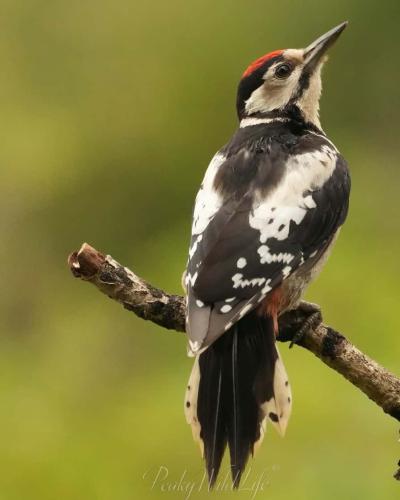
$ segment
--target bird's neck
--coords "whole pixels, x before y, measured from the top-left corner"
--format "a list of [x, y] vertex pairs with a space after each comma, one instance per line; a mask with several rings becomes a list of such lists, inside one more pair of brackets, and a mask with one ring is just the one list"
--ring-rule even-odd
[[318, 117], [313, 117], [309, 116], [295, 103], [291, 103], [283, 108], [265, 112], [258, 112], [250, 114], [245, 114], [240, 121], [240, 128], [242, 128], [253, 125], [275, 123], [277, 124], [282, 123], [291, 123], [295, 125], [300, 129], [309, 130], [324, 134]]

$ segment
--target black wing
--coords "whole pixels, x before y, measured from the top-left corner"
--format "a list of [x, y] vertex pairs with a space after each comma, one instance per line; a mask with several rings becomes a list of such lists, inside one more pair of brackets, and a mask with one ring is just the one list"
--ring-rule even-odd
[[212, 190], [213, 203], [218, 193], [220, 203], [214, 205], [215, 213], [211, 215], [205, 229], [192, 235], [191, 249], [187, 272], [188, 304], [187, 326], [192, 350], [196, 351], [201, 345], [208, 345], [264, 298], [266, 294], [305, 262], [326, 248], [347, 215], [350, 182], [346, 162], [323, 136], [307, 136], [292, 143], [268, 139], [245, 145], [222, 161], [214, 173], [212, 187], [209, 178], [207, 188]]

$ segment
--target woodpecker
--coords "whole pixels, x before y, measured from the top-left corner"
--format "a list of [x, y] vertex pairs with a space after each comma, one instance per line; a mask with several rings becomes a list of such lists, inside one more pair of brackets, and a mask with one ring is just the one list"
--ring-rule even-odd
[[254, 61], [244, 72], [238, 86], [236, 103], [239, 126], [231, 139], [211, 160], [195, 201], [188, 262], [184, 277], [187, 305], [186, 327], [188, 338], [188, 353], [195, 358], [185, 395], [185, 414], [195, 439], [200, 443], [211, 487], [215, 483], [226, 446], [229, 448], [233, 486], [238, 487], [246, 462], [262, 441], [268, 420], [283, 436], [291, 414], [292, 396], [287, 374], [276, 344], [279, 315], [298, 306], [305, 288], [320, 271], [330, 252], [348, 212], [350, 181], [347, 163], [320, 126], [319, 101], [321, 93], [321, 70], [326, 59], [326, 53], [347, 26], [345, 22], [320, 37], [304, 49], [275, 50]]

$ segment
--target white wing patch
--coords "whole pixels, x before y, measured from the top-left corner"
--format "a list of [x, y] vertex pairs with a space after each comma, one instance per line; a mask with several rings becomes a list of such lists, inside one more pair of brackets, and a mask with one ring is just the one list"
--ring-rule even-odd
[[309, 192], [320, 188], [331, 176], [335, 168], [337, 157], [336, 153], [327, 145], [322, 145], [321, 150], [290, 157], [287, 163], [287, 172], [285, 176], [275, 189], [268, 195], [267, 199], [258, 199], [255, 203], [249, 217], [249, 225], [260, 232], [260, 242], [265, 243], [270, 237], [279, 240], [285, 240], [289, 235], [290, 225], [293, 221], [298, 225], [302, 222], [308, 210], [315, 208], [316, 204]]
[[[213, 185], [216, 173], [221, 165], [226, 159], [224, 155], [217, 153], [213, 158], [210, 163], [205, 174], [201, 187], [197, 194], [193, 216], [192, 235], [199, 235], [204, 232], [209, 223], [222, 205], [222, 200], [219, 194], [214, 190]], [[194, 255], [194, 250], [192, 250]]]
[[[194, 208], [192, 228], [192, 235], [193, 241], [192, 245], [189, 249], [189, 260], [193, 258], [203, 237], [203, 233], [206, 229], [208, 225], [220, 208], [223, 201], [218, 193], [213, 189], [214, 180], [219, 168], [226, 159], [224, 155], [217, 153], [213, 158], [210, 163], [205, 174], [202, 184], [197, 194]], [[186, 288], [189, 286], [194, 287], [198, 275], [197, 271], [193, 274], [187, 272], [185, 279]]]
[[283, 268], [282, 273], [283, 279], [287, 278], [289, 275], [292, 269], [292, 266], [285, 266], [285, 268]]

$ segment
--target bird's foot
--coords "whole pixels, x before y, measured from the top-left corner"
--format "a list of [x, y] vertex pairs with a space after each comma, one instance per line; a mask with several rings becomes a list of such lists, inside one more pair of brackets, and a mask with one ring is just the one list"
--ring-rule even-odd
[[292, 348], [294, 344], [299, 343], [307, 332], [315, 328], [320, 324], [322, 320], [322, 316], [320, 310], [311, 313], [304, 322], [300, 328], [294, 335], [290, 343], [289, 348]]
[[317, 327], [322, 321], [322, 316], [320, 307], [316, 304], [303, 301], [302, 300], [296, 309], [286, 312], [280, 319], [280, 325], [279, 340], [284, 341], [290, 341], [290, 345], [289, 348], [292, 348], [294, 344], [299, 344], [308, 331]]

